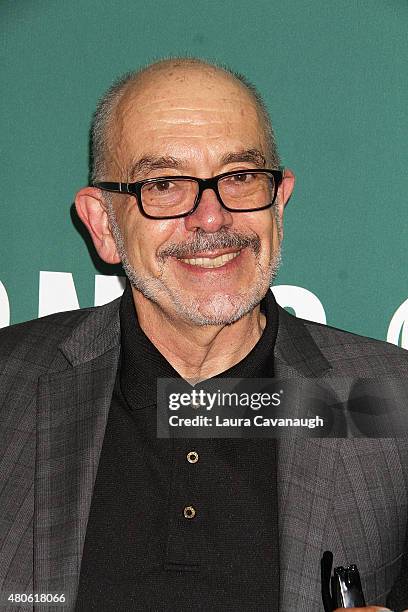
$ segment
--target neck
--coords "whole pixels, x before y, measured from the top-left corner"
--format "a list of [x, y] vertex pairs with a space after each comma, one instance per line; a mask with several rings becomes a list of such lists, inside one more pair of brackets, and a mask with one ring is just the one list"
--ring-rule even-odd
[[229, 325], [197, 326], [183, 320], [172, 318], [157, 305], [133, 288], [133, 297], [140, 326], [145, 334], [171, 365], [183, 378], [195, 384], [201, 380], [205, 380], [223, 372], [239, 362], [250, 352], [260, 339], [266, 324], [266, 319], [258, 305], [249, 313], [234, 323]]

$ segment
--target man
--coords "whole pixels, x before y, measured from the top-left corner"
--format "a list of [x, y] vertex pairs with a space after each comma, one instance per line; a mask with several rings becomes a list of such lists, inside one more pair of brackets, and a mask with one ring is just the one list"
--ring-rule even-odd
[[[321, 610], [319, 561], [324, 550], [333, 550], [335, 565], [359, 564], [367, 603], [407, 605], [400, 573], [404, 560], [407, 512], [408, 445], [406, 439], [284, 439], [163, 440], [156, 437], [156, 378], [175, 377], [194, 383], [215, 377], [315, 379], [327, 381], [344, 396], [343, 378], [401, 376], [408, 374], [408, 354], [393, 346], [294, 318], [277, 306], [269, 289], [278, 266], [284, 208], [292, 192], [295, 178], [290, 170], [281, 171], [272, 131], [263, 103], [246, 80], [198, 59], [162, 60], [118, 82], [101, 101], [93, 123], [93, 183], [77, 193], [76, 207], [101, 259], [111, 264], [122, 262], [129, 281], [122, 299], [102, 307], [58, 314], [1, 331], [0, 581], [3, 593], [63, 594], [65, 610], [281, 610]], [[34, 609], [45, 610], [50, 604], [39, 602]]]

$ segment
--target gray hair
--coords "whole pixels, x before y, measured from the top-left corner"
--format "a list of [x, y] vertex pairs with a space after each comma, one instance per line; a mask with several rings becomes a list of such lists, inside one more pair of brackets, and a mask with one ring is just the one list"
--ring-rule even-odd
[[135, 82], [142, 74], [157, 67], [169, 65], [173, 67], [194, 65], [213, 68], [228, 75], [240, 83], [246, 90], [254, 102], [257, 111], [259, 115], [264, 132], [267, 148], [267, 162], [274, 167], [279, 167], [280, 161], [273, 130], [267, 107], [258, 90], [246, 77], [224, 65], [220, 65], [197, 58], [183, 57], [175, 57], [156, 62], [136, 71], [126, 73], [113, 83], [100, 100], [93, 116], [91, 131], [91, 170], [90, 177], [92, 182], [106, 179], [106, 154], [109, 144], [109, 129], [118, 104], [130, 84]]

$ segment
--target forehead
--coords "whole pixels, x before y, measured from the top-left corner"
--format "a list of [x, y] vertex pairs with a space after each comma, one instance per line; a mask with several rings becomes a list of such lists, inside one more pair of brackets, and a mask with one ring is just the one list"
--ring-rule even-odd
[[168, 70], [138, 79], [135, 83], [130, 84], [117, 105], [111, 126], [110, 154], [120, 167], [130, 159], [146, 153], [192, 155], [206, 154], [210, 148], [213, 155], [221, 154], [236, 149], [257, 147], [265, 152], [266, 145], [258, 110], [250, 93], [237, 81], [231, 77], [212, 70]]

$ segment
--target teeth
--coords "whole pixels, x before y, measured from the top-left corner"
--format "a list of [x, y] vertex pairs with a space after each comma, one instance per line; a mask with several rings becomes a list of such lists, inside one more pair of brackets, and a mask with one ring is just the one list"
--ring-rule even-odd
[[239, 255], [241, 251], [237, 251], [239, 252], [233, 253], [225, 254], [215, 258], [203, 258], [181, 259], [181, 261], [194, 265], [209, 268], [221, 267], [222, 266], [229, 261], [233, 259]]

